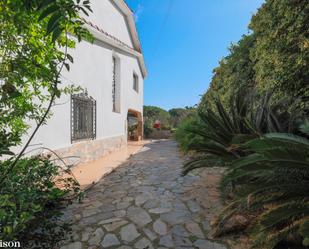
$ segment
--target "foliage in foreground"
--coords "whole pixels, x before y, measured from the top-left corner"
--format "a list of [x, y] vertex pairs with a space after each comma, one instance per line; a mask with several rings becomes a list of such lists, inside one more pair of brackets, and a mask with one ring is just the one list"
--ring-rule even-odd
[[[0, 239], [5, 240], [19, 239], [24, 247], [29, 241], [41, 241], [41, 245], [36, 248], [52, 248], [52, 246], [43, 244], [54, 231], [56, 238], [62, 231], [61, 227], [55, 228], [55, 222], [60, 215], [57, 208], [66, 197], [68, 192], [77, 191], [77, 183], [71, 178], [66, 179], [59, 187], [57, 177], [59, 173], [59, 168], [46, 159], [38, 157], [26, 159], [22, 159], [25, 151], [36, 132], [46, 121], [51, 114], [50, 110], [55, 100], [63, 94], [70, 93], [76, 87], [60, 87], [62, 69], [69, 69], [73, 59], [67, 52], [69, 48], [74, 48], [76, 40], [86, 39], [91, 40], [90, 34], [83, 26], [84, 22], [80, 17], [81, 12], [87, 15], [87, 11], [91, 11], [88, 1], [62, 0], [1, 0], [0, 6], [0, 110]], [[10, 149], [19, 144], [23, 135], [28, 131], [29, 120], [36, 124], [35, 129], [21, 151], [16, 156]]]
[[[71, 177], [63, 178], [59, 178], [59, 167], [55, 166], [48, 158], [36, 157], [26, 159], [21, 159], [13, 169], [0, 184], [0, 238], [6, 241], [19, 240], [24, 247], [28, 244], [34, 242], [40, 242], [41, 246], [45, 245], [45, 248], [52, 248], [52, 244], [56, 243], [58, 239], [61, 239], [65, 230], [60, 226], [56, 232], [55, 223], [61, 215], [60, 207], [67, 203], [69, 195], [79, 192], [79, 184]], [[6, 168], [10, 165], [11, 160], [7, 160], [0, 163], [0, 172], [5, 172]]]
[[234, 161], [227, 171], [222, 182], [223, 188], [233, 183], [234, 187], [235, 200], [225, 209], [220, 219], [217, 229], [233, 214], [238, 213], [253, 212], [257, 213], [251, 233], [255, 242], [257, 248], [274, 248], [278, 243], [291, 237], [295, 240], [298, 236], [302, 236], [303, 246], [309, 246], [309, 195], [309, 140], [305, 138], [290, 134], [280, 133], [268, 133], [261, 137], [249, 141], [242, 146], [242, 149], [251, 153], [249, 155]]
[[[209, 89], [203, 96], [199, 105], [199, 116], [194, 120], [182, 125], [176, 136], [181, 148], [194, 152], [195, 156], [184, 166], [184, 174], [194, 169], [203, 167], [224, 166], [229, 170], [223, 180], [222, 191], [231, 203], [219, 219], [217, 229], [223, 233], [223, 227], [232, 214], [244, 214], [249, 213], [256, 217], [252, 223], [250, 230], [257, 248], [285, 248], [280, 241], [291, 240], [297, 242], [298, 237], [303, 245], [309, 246], [308, 203], [309, 194], [308, 185], [309, 166], [308, 161], [308, 119], [308, 104], [309, 82], [308, 66], [309, 60], [309, 14], [309, 0], [267, 0], [253, 17], [249, 25], [251, 32], [230, 47], [230, 54], [221, 60], [219, 66], [215, 69]], [[248, 92], [244, 96], [241, 92]]]
[[[262, 98], [256, 98], [248, 93], [239, 91], [227, 112], [219, 99], [213, 99], [214, 110], [207, 105], [199, 112], [198, 119], [184, 125], [184, 129], [178, 130], [186, 135], [176, 134], [176, 138], [182, 147], [194, 152], [193, 156], [185, 165], [183, 170], [184, 174], [196, 168], [220, 166], [228, 168], [227, 175], [223, 178], [222, 185], [223, 196], [230, 203], [227, 209], [219, 217], [215, 234], [221, 234], [224, 229], [224, 224], [235, 214], [251, 213], [257, 217], [251, 228], [251, 233], [255, 239], [257, 248], [273, 248], [279, 243], [296, 233], [306, 243], [308, 235], [305, 230], [309, 214], [308, 209], [308, 186], [309, 166], [308, 161], [309, 141], [306, 137], [307, 123], [301, 126], [301, 130], [297, 129], [299, 123], [304, 120], [304, 112], [297, 109], [298, 101], [288, 98], [283, 98], [278, 101], [274, 100], [271, 94], [267, 94]], [[304, 137], [287, 134], [283, 132], [299, 133]]]
[[89, 32], [82, 26], [83, 22], [79, 15], [79, 11], [89, 9], [89, 1], [79, 2], [78, 4], [73, 0], [62, 0], [52, 1], [38, 0], [34, 1], [30, 0], [2, 0], [0, 3], [0, 24], [1, 28], [0, 35], [0, 112], [1, 116], [0, 121], [0, 144], [16, 144], [20, 143], [22, 135], [26, 133], [29, 127], [29, 119], [40, 126], [45, 123], [50, 114], [49, 110], [55, 99], [64, 93], [72, 91], [71, 87], [60, 87], [61, 82], [60, 77], [62, 69], [66, 68], [68, 71], [73, 60], [72, 56], [67, 53], [68, 48], [74, 48], [76, 42], [69, 33], [75, 35], [80, 41], [82, 38], [90, 39]]
[[[211, 167], [215, 165], [226, 166], [230, 165], [233, 161], [247, 154], [239, 148], [239, 145], [251, 139], [258, 137], [262, 134], [272, 132], [295, 132], [297, 124], [303, 115], [302, 111], [297, 109], [298, 104], [297, 100], [285, 97], [277, 101], [274, 100], [271, 93], [266, 94], [263, 98], [259, 98], [254, 94], [243, 91], [239, 91], [231, 102], [227, 111], [225, 109], [219, 98], [212, 99], [212, 103], [216, 108], [213, 110], [208, 104], [202, 109], [200, 108], [198, 118], [185, 126], [185, 130], [180, 129], [176, 134], [176, 138], [181, 147], [196, 152], [197, 156], [185, 164], [184, 173], [196, 168], [209, 166]], [[182, 139], [190, 136], [190, 140]]]

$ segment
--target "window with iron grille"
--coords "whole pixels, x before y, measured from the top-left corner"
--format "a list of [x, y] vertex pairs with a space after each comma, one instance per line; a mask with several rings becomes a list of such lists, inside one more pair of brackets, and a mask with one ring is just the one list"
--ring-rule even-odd
[[133, 73], [133, 89], [137, 92], [139, 92], [139, 82], [138, 75], [135, 73]]
[[113, 55], [112, 62], [113, 73], [112, 84], [112, 94], [113, 108], [113, 112], [117, 111], [116, 110], [116, 59]]
[[112, 55], [112, 111], [118, 113], [120, 113], [120, 72], [120, 59], [118, 56], [114, 55], [113, 57]]
[[85, 93], [71, 95], [71, 143], [78, 140], [91, 139], [96, 139], [96, 101], [92, 97], [88, 96], [87, 92]]

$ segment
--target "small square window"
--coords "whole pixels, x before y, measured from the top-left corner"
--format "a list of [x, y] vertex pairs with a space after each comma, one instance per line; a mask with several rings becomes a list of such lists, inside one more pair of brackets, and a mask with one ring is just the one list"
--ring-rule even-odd
[[133, 74], [133, 89], [137, 92], [139, 92], [139, 82], [138, 75], [134, 73]]

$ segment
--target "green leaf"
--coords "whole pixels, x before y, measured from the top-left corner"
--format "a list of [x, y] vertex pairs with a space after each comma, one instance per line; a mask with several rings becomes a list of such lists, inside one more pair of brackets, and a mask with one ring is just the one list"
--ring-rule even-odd
[[59, 9], [59, 6], [55, 5], [53, 5], [44, 10], [40, 16], [39, 16], [38, 20], [40, 21], [42, 20], [51, 14], [55, 12], [59, 11], [60, 7]]
[[62, 31], [58, 26], [54, 29], [54, 30], [52, 34], [52, 42], [55, 42], [60, 35], [61, 35]]
[[87, 16], [89, 16], [88, 12], [83, 8], [81, 6], [80, 10]]
[[18, 91], [17, 90], [11, 93], [10, 94], [10, 98], [16, 98], [22, 96], [22, 94]]
[[70, 71], [70, 65], [68, 63], [64, 63], [65, 68], [66, 66], [67, 71]]
[[306, 221], [300, 226], [299, 231], [300, 233], [303, 237], [303, 245], [305, 246], [309, 246], [309, 220]]
[[309, 140], [305, 138], [292, 134], [288, 133], [269, 133], [264, 135], [266, 136], [264, 137], [270, 138], [286, 140], [290, 142], [302, 143], [309, 146]]
[[51, 33], [55, 28], [59, 26], [59, 23], [62, 18], [63, 18], [62, 14], [57, 12], [58, 13], [53, 14], [49, 21], [47, 25], [47, 35]]
[[16, 154], [8, 150], [2, 150], [1, 152], [0, 150], [0, 155], [14, 155]]
[[91, 12], [93, 12], [90, 6], [88, 5], [83, 6], [86, 8]]
[[69, 54], [67, 54], [67, 57], [70, 62], [73, 63], [73, 61], [74, 61], [72, 56]]
[[5, 233], [10, 235], [13, 231], [13, 227], [9, 225], [8, 225], [3, 228], [4, 232]]
[[307, 238], [304, 238], [303, 243], [304, 246], [309, 246], [309, 237], [305, 237]]
[[309, 119], [306, 119], [300, 127], [300, 130], [305, 134], [309, 135]]
[[55, 0], [43, 0], [41, 3], [41, 5], [40, 3], [38, 8], [39, 10], [42, 9], [55, 2]]
[[61, 95], [61, 91], [59, 89], [55, 89], [54, 92], [57, 98], [58, 96], [58, 99]]

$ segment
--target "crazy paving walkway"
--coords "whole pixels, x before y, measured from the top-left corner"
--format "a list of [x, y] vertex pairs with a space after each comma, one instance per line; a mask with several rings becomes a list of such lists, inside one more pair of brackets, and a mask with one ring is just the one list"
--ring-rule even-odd
[[73, 222], [71, 239], [67, 240], [61, 249], [86, 249], [109, 248], [130, 249], [175, 248], [226, 249], [224, 245], [206, 239], [206, 235], [209, 228], [209, 221], [206, 217], [204, 208], [195, 200], [195, 195], [191, 194], [195, 182], [199, 180], [199, 175], [180, 176], [183, 163], [179, 156], [176, 143], [169, 140], [165, 140], [148, 144], [142, 152], [136, 154], [110, 174], [102, 178], [93, 188], [89, 190], [81, 203], [73, 203], [65, 212], [65, 219]]

